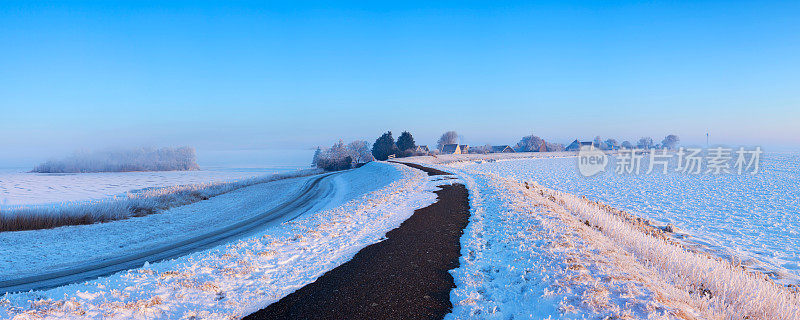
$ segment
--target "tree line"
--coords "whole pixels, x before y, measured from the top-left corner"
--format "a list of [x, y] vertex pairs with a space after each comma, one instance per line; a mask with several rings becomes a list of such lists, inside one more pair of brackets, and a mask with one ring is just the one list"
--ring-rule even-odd
[[412, 135], [407, 131], [403, 131], [396, 141], [393, 137], [391, 131], [387, 131], [375, 140], [371, 148], [367, 141], [359, 140], [346, 144], [341, 139], [329, 148], [317, 148], [313, 157], [312, 165], [327, 171], [333, 171], [350, 169], [373, 160], [387, 160], [390, 156], [399, 157], [404, 157], [414, 155], [421, 155], [426, 153], [416, 152], [416, 144]]
[[644, 149], [668, 149], [672, 150], [676, 149], [680, 142], [680, 138], [674, 134], [669, 134], [659, 143], [655, 143], [651, 137], [642, 137], [634, 144], [626, 140], [620, 143], [617, 139], [611, 138], [604, 140], [599, 136], [596, 136], [593, 141], [594, 146], [602, 150], [635, 149], [633, 148]]
[[49, 160], [34, 167], [32, 172], [41, 173], [73, 173], [106, 172], [158, 171], [199, 170], [195, 149], [191, 147], [185, 146], [184, 147], [142, 148], [129, 149], [125, 150], [85, 151], [77, 152], [65, 158], [56, 160]]
[[[410, 132], [404, 130], [395, 141], [391, 131], [387, 131], [379, 136], [370, 148], [369, 143], [363, 140], [358, 140], [345, 144], [341, 139], [329, 148], [317, 148], [313, 158], [312, 165], [328, 171], [346, 170], [374, 160], [379, 160], [383, 161], [393, 157], [397, 158], [420, 155], [435, 154], [443, 150], [446, 145], [459, 143], [459, 134], [455, 131], [447, 131], [439, 137], [436, 150], [418, 150], [415, 140]], [[675, 149], [680, 141], [677, 135], [672, 134], [665, 137], [660, 144], [656, 144], [651, 137], [641, 137], [635, 145], [628, 141], [619, 142], [615, 139], [611, 138], [604, 140], [598, 135], [593, 141], [595, 147], [605, 150], [616, 150], [622, 148], [632, 149], [637, 148], [646, 149], [659, 148]], [[512, 148], [517, 152], [544, 152], [565, 151], [565, 146], [560, 143], [548, 142], [536, 135], [528, 135], [523, 137]], [[469, 149], [469, 153], [490, 153], [494, 151], [493, 146], [488, 144], [483, 146], [474, 146]]]

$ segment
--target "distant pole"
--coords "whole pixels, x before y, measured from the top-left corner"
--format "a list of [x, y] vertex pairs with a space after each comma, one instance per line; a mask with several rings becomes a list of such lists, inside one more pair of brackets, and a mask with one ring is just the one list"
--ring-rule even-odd
[[707, 139], [707, 149], [709, 146], [709, 133], [708, 131], [706, 135]]

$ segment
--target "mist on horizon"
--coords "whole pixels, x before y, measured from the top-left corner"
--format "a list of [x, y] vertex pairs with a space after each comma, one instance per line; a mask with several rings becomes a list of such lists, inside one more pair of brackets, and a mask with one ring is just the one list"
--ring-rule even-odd
[[274, 3], [237, 5], [129, 3], [115, 9], [94, 2], [53, 4], [10, 2], [0, 5], [0, 70], [0, 166], [30, 166], [82, 150], [189, 145], [197, 149], [199, 163], [248, 162], [297, 162], [301, 155], [341, 139], [374, 141], [381, 133], [411, 131], [418, 143], [432, 145], [444, 131], [456, 130], [468, 145], [515, 144], [522, 136], [533, 134], [564, 145], [575, 139], [615, 138], [621, 141], [678, 134], [684, 145], [704, 145], [709, 131], [712, 144], [761, 146], [770, 151], [800, 151], [800, 99], [795, 92], [800, 85], [796, 16], [798, 3], [670, 4], [566, 4], [560, 3], [458, 4], [388, 7], [376, 2], [357, 6], [298, 4], [289, 7]]

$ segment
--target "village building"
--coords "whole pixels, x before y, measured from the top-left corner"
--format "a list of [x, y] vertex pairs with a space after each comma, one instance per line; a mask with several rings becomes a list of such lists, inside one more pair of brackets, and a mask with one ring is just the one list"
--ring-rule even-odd
[[498, 146], [492, 146], [491, 151], [493, 153], [514, 153], [515, 151], [511, 146], [507, 145], [502, 145]]
[[462, 150], [458, 144], [447, 144], [445, 145], [444, 145], [441, 151], [442, 154], [462, 154]]
[[583, 147], [587, 146], [592, 148], [596, 147], [593, 142], [594, 141], [581, 141], [577, 139], [565, 148], [566, 151], [578, 151]]

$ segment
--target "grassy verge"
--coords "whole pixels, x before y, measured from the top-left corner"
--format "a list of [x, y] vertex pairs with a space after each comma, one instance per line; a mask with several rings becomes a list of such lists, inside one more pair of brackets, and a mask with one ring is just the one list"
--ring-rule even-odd
[[7, 208], [0, 208], [0, 232], [45, 229], [71, 225], [81, 225], [118, 220], [158, 213], [171, 208], [196, 202], [239, 189], [261, 183], [279, 180], [314, 175], [323, 171], [315, 169], [309, 169], [289, 173], [264, 176], [229, 182], [224, 182], [197, 184], [145, 189], [139, 191], [127, 193], [124, 197], [83, 203], [65, 203], [49, 205], [31, 206], [23, 206]]

